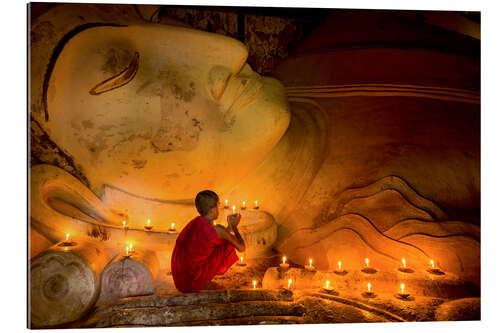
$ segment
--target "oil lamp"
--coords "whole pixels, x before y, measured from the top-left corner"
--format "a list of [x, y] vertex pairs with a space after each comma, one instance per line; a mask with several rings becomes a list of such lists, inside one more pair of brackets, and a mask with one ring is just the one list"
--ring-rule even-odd
[[367, 284], [367, 292], [366, 290], [363, 294], [363, 296], [371, 298], [375, 296], [374, 292], [372, 290], [372, 285], [369, 281]]
[[256, 210], [259, 209], [259, 205], [257, 200], [255, 200], [254, 210], [255, 208]]
[[283, 256], [282, 260], [282, 264], [281, 262], [280, 266], [282, 269], [287, 269], [289, 268], [289, 264], [286, 263], [286, 256]]
[[151, 222], [150, 219], [147, 219], [147, 221], [144, 227], [146, 230], [151, 230], [152, 228]]
[[324, 287], [322, 288], [324, 292], [331, 294], [334, 293], [334, 289], [330, 281], [326, 279]]
[[311, 258], [309, 258], [309, 264], [305, 266], [306, 270], [311, 271], [315, 271], [315, 267], [312, 265], [313, 259]]
[[246, 205], [245, 201], [243, 201], [241, 206], [241, 210], [245, 210], [246, 209]]
[[257, 281], [255, 280], [253, 280], [253, 289], [256, 289], [256, 285]]
[[399, 271], [407, 273], [412, 273], [413, 271], [413, 270], [407, 267], [407, 264], [405, 258], [402, 258], [402, 266], [398, 268]]
[[68, 247], [76, 245], [76, 243], [72, 242], [70, 239], [70, 234], [68, 233], [66, 233], [65, 240], [59, 244], [59, 246], [64, 247]]
[[400, 287], [400, 291], [397, 295], [401, 298], [405, 298], [405, 299], [409, 297], [411, 295], [405, 291], [405, 284], [403, 283], [401, 283]]
[[291, 289], [292, 281], [292, 279], [289, 279], [288, 282], [288, 289]]
[[377, 270], [369, 266], [370, 260], [369, 262], [369, 258], [365, 258], [365, 267], [362, 268], [361, 271], [368, 274], [374, 274]]
[[443, 273], [439, 268], [437, 268], [433, 259], [430, 259], [430, 266], [432, 266], [428, 269], [426, 270], [430, 273], [440, 275], [444, 275], [444, 271]]
[[234, 204], [232, 207], [232, 213], [235, 214], [236, 212], [236, 207]]
[[246, 266], [246, 263], [244, 263], [244, 257], [242, 256], [240, 256], [240, 259], [237, 263], [238, 266]]
[[224, 207], [226, 210], [229, 206], [228, 205], [228, 200], [226, 198], [225, 202]]
[[175, 227], [175, 223], [171, 223], [169, 230], [171, 232], [175, 232], [176, 231]]
[[343, 262], [339, 261], [337, 263], [337, 268], [334, 272], [337, 274], [342, 274], [342, 275], [346, 273], [346, 272], [342, 267], [342, 263]]

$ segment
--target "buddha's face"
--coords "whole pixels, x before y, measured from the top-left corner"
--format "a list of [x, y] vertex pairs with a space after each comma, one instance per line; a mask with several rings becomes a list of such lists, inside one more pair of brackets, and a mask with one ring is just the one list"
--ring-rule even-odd
[[238, 41], [219, 35], [170, 26], [149, 25], [122, 27], [101, 26], [82, 31], [67, 42], [56, 60], [47, 91], [47, 104], [49, 119], [45, 127], [51, 138], [71, 156], [90, 182], [92, 189], [99, 190], [103, 184], [112, 185], [130, 193], [149, 198], [168, 199], [189, 199], [202, 189], [211, 189], [222, 194], [260, 164], [282, 136], [289, 124], [290, 116], [282, 85], [275, 79], [259, 77], [246, 63], [247, 53], [246, 47]]

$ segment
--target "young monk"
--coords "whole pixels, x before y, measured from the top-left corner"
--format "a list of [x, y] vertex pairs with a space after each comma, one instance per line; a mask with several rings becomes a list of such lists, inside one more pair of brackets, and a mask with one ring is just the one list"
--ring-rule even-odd
[[174, 282], [177, 289], [182, 292], [197, 292], [206, 286], [215, 275], [223, 275], [238, 259], [234, 248], [241, 252], [245, 251], [245, 244], [237, 228], [241, 217], [240, 213], [227, 216], [228, 228], [218, 225], [214, 226], [213, 221], [219, 217], [219, 199], [216, 193], [212, 191], [206, 190], [197, 194], [195, 201], [196, 208], [200, 215], [186, 225], [177, 238], [171, 261], [171, 269]]

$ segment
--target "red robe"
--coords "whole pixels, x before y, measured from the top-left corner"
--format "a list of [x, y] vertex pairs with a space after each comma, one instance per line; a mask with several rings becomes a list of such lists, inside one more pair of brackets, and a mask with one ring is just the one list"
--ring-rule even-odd
[[177, 238], [171, 261], [171, 269], [174, 282], [177, 289], [182, 292], [196, 292], [202, 289], [216, 275], [223, 275], [238, 259], [234, 246], [225, 240], [219, 239], [213, 225], [208, 220], [201, 216], [198, 216], [186, 225]]

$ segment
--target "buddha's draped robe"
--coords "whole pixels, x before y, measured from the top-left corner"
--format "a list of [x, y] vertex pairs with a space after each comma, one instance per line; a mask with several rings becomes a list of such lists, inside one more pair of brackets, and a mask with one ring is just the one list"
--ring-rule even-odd
[[186, 225], [177, 238], [171, 261], [171, 269], [174, 282], [177, 289], [183, 292], [196, 292], [202, 289], [216, 275], [223, 275], [238, 259], [234, 246], [225, 240], [219, 238], [214, 227], [208, 220], [201, 216], [198, 216]]

